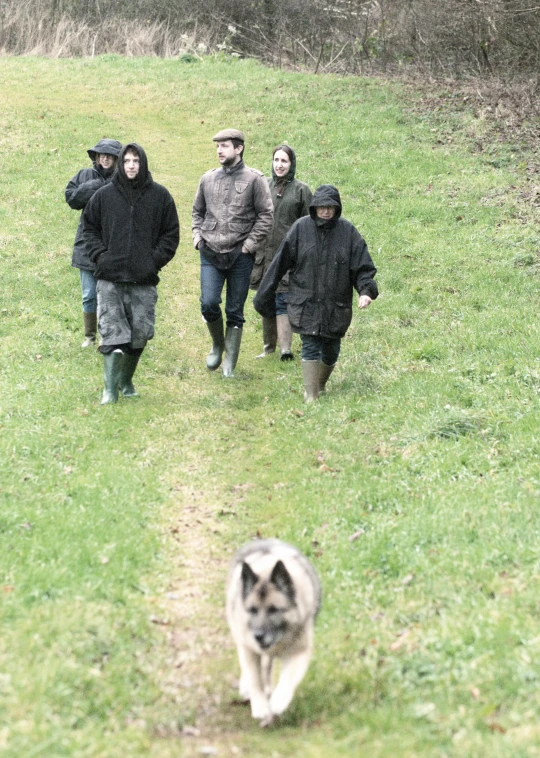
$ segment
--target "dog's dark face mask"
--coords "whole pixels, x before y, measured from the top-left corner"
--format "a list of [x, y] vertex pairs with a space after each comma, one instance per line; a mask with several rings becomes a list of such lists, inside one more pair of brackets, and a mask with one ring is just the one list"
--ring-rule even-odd
[[242, 595], [244, 603], [244, 608], [248, 616], [248, 625], [256, 641], [262, 650], [267, 651], [281, 640], [288, 628], [287, 612], [295, 606], [295, 591], [291, 576], [280, 559], [276, 564], [268, 581], [262, 580], [256, 575], [248, 564], [244, 562], [242, 566]]

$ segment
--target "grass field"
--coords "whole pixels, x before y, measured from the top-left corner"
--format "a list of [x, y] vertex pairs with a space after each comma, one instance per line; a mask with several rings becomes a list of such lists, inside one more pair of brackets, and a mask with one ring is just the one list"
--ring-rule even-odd
[[[540, 756], [539, 432], [538, 223], [535, 156], [518, 142], [486, 140], [486, 122], [465, 108], [422, 111], [415, 91], [377, 80], [320, 77], [267, 70], [249, 61], [208, 59], [198, 64], [107, 56], [91, 60], [0, 59], [2, 186], [0, 208], [0, 380], [1, 512], [0, 755], [12, 758], [129, 758], [209, 755], [283, 758], [351, 756]], [[190, 243], [190, 209], [199, 176], [216, 163], [211, 136], [227, 124], [247, 132], [246, 163], [269, 173], [272, 146], [286, 139], [298, 153], [298, 177], [313, 186], [330, 181], [341, 189], [345, 216], [359, 227], [379, 268], [380, 299], [366, 312], [356, 312], [327, 396], [311, 407], [303, 404], [299, 362], [282, 365], [276, 357], [254, 360], [261, 347], [260, 323], [250, 304], [236, 380], [226, 382], [203, 367], [209, 341], [198, 311], [198, 259]], [[144, 145], [154, 177], [173, 192], [181, 216], [182, 240], [177, 257], [163, 272], [156, 334], [135, 375], [141, 398], [101, 408], [102, 366], [98, 353], [83, 350], [78, 272], [69, 266], [78, 215], [63, 202], [64, 185], [87, 162], [85, 149], [104, 136]], [[325, 591], [314, 660], [288, 713], [265, 732], [234, 702], [237, 662], [224, 620], [223, 589], [227, 561], [238, 545], [257, 534], [293, 541], [313, 559]]]

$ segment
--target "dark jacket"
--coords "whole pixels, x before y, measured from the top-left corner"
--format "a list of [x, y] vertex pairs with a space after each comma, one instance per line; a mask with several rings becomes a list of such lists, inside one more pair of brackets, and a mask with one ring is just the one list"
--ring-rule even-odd
[[[342, 206], [338, 190], [330, 185], [321, 185], [314, 194], [310, 207], [310, 216], [299, 219], [291, 228], [266, 274], [253, 301], [255, 309], [263, 316], [268, 317], [275, 315], [274, 299], [278, 283], [286, 272], [290, 271], [288, 313], [293, 332], [335, 338], [344, 337], [352, 319], [352, 307], [353, 289], [374, 299], [379, 295], [374, 278], [376, 270], [368, 251], [366, 243], [353, 225], [341, 217]], [[323, 224], [317, 224], [316, 206], [336, 206], [336, 213], [333, 219]]]
[[[173, 258], [179, 243], [179, 223], [175, 203], [167, 189], [153, 180], [148, 168], [146, 154], [140, 146], [133, 143], [124, 146], [118, 159], [117, 170], [111, 182], [97, 191], [86, 207], [83, 215], [84, 231], [84, 241], [90, 257], [96, 266], [95, 273], [96, 278], [116, 282], [128, 282], [153, 286], [159, 282], [158, 272]], [[138, 176], [133, 180], [129, 180], [124, 172], [123, 160], [125, 152], [135, 147], [140, 156], [140, 167]]]
[[[274, 209], [274, 213], [272, 229], [262, 248], [256, 252], [255, 261], [251, 276], [250, 285], [251, 289], [257, 289], [277, 252], [283, 240], [293, 223], [300, 218], [309, 214], [309, 208], [312, 197], [312, 193], [308, 185], [295, 179], [296, 163], [294, 151], [290, 169], [284, 181], [279, 179], [272, 170], [273, 177], [268, 181]], [[277, 292], [288, 292], [288, 274], [278, 285]]]
[[[92, 195], [104, 184], [111, 179], [114, 168], [107, 171], [96, 162], [97, 153], [108, 154], [117, 157], [122, 147], [121, 143], [115, 140], [104, 138], [98, 142], [96, 146], [87, 150], [89, 156], [93, 164], [93, 168], [85, 168], [78, 172], [68, 184], [65, 190], [65, 200], [73, 210], [83, 210]], [[94, 265], [88, 255], [83, 242], [83, 224], [81, 215], [76, 234], [72, 258], [72, 266], [90, 271], [94, 271]]]
[[[95, 164], [92, 168], [85, 168], [79, 171], [68, 184], [65, 190], [65, 200], [73, 210], [83, 210], [90, 199], [98, 189], [111, 179], [112, 174], [108, 177], [102, 167]], [[75, 238], [72, 259], [72, 266], [81, 269], [93, 271], [94, 265], [89, 256], [83, 241], [83, 219], [81, 214]]]

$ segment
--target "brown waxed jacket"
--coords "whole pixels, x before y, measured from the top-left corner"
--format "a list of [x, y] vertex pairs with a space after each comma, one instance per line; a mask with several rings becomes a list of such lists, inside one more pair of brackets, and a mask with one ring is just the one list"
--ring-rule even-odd
[[233, 167], [213, 169], [205, 173], [200, 180], [193, 206], [192, 219], [193, 243], [197, 248], [202, 238], [209, 248], [218, 254], [230, 252], [241, 243], [251, 253], [255, 253], [272, 229], [273, 205], [267, 181], [262, 172], [248, 167], [241, 161]]

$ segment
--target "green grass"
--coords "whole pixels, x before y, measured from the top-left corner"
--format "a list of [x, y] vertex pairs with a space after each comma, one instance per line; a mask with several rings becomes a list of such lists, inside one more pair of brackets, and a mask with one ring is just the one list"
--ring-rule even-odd
[[[416, 109], [415, 93], [384, 81], [311, 76], [266, 70], [252, 62], [210, 58], [199, 64], [106, 56], [92, 60], [0, 59], [2, 195], [0, 207], [0, 375], [1, 513], [0, 755], [29, 758], [199, 755], [208, 745], [226, 756], [540, 756], [539, 636], [539, 338], [536, 314], [538, 217], [520, 198], [530, 157], [501, 142], [479, 155], [470, 148], [487, 126], [468, 111], [429, 114]], [[286, 138], [298, 153], [298, 177], [313, 186], [330, 181], [341, 190], [345, 215], [363, 232], [379, 270], [380, 298], [367, 312], [356, 312], [327, 396], [313, 406], [303, 405], [299, 366], [253, 359], [261, 347], [260, 322], [250, 306], [236, 381], [226, 382], [203, 368], [209, 340], [198, 313], [198, 262], [190, 243], [190, 207], [200, 174], [216, 164], [211, 136], [227, 124], [247, 132], [246, 162], [268, 174], [272, 147]], [[135, 375], [141, 399], [100, 408], [101, 362], [98, 354], [79, 349], [82, 337], [78, 273], [69, 266], [78, 216], [64, 202], [62, 189], [86, 160], [85, 150], [104, 135], [145, 146], [153, 175], [175, 194], [181, 217], [183, 241], [159, 288], [157, 332]], [[257, 533], [290, 540], [312, 557], [325, 591], [312, 667], [280, 725], [263, 732], [233, 700], [237, 662], [225, 626], [222, 596], [226, 562], [237, 546]], [[201, 736], [186, 736], [183, 727], [196, 725]]]

